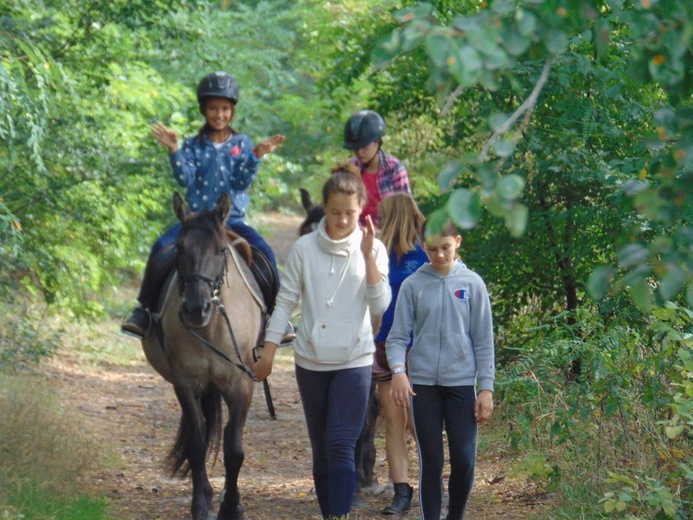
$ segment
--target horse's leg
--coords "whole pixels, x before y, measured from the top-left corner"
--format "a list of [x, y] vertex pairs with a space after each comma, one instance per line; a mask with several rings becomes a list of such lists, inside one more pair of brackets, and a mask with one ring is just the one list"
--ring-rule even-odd
[[193, 487], [192, 496], [191, 515], [193, 520], [206, 520], [209, 509], [207, 494], [211, 495], [212, 489], [207, 477], [205, 465], [206, 454], [205, 429], [205, 424], [199, 397], [190, 389], [179, 386], [174, 386], [175, 392], [181, 407], [183, 415], [182, 434], [185, 438], [185, 453], [190, 469]]
[[371, 486], [375, 481], [374, 469], [376, 454], [374, 441], [377, 419], [380, 409], [380, 404], [376, 390], [376, 382], [372, 381], [369, 393], [369, 397], [365, 420], [355, 448], [356, 487], [355, 488], [353, 507], [358, 508], [364, 507], [363, 494], [363, 489]]
[[363, 439], [363, 451], [362, 458], [364, 479], [363, 484], [364, 487], [369, 487], [377, 482], [374, 469], [376, 460], [375, 437], [377, 421], [381, 406], [380, 405], [379, 395], [376, 389], [378, 384], [372, 380], [370, 389], [366, 420], [364, 424]]
[[225, 494], [218, 513], [217, 520], [242, 520], [244, 516], [244, 508], [240, 501], [240, 496], [237, 483], [240, 470], [244, 460], [244, 454], [242, 442], [243, 431], [252, 395], [245, 395], [239, 394], [226, 399], [229, 412], [229, 420], [224, 429], [224, 454], [225, 476]]

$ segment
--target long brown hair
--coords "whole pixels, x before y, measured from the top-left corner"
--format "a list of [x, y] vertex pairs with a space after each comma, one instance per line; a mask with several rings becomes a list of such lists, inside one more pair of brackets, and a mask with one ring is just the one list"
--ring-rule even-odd
[[381, 233], [380, 238], [390, 254], [394, 250], [398, 257], [414, 249], [418, 241], [425, 218], [412, 197], [406, 193], [401, 192], [390, 195], [381, 200], [378, 206], [378, 214], [380, 218], [380, 227]]

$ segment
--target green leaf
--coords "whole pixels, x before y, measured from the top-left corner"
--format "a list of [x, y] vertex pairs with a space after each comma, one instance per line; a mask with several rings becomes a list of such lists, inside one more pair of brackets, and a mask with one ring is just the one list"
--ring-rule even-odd
[[456, 48], [453, 41], [448, 35], [436, 34], [429, 34], [425, 39], [425, 45], [427, 53], [437, 67], [442, 68], [446, 66], [450, 57], [457, 60], [457, 55]]
[[652, 290], [647, 279], [643, 277], [637, 279], [633, 279], [630, 284], [630, 290], [633, 301], [640, 310], [644, 312], [648, 312], [652, 305]]
[[372, 57], [373, 61], [376, 66], [383, 66], [388, 64], [399, 52], [401, 41], [401, 33], [400, 29], [395, 29], [391, 34], [383, 36], [375, 46], [372, 52]]
[[490, 7], [493, 12], [500, 14], [506, 14], [512, 12], [515, 8], [515, 3], [511, 1], [507, 0], [496, 0], [491, 3]]
[[689, 306], [693, 307], [693, 283], [689, 283], [687, 288], [686, 291], [686, 299]]
[[494, 143], [493, 148], [494, 152], [500, 157], [508, 157], [513, 153], [515, 145], [514, 141], [499, 139]]
[[417, 21], [407, 26], [401, 33], [401, 51], [405, 53], [409, 52], [415, 48], [424, 41], [427, 32], [430, 28], [430, 23], [422, 21]]
[[525, 52], [530, 47], [531, 43], [530, 38], [521, 34], [517, 28], [510, 26], [505, 26], [502, 32], [502, 37], [503, 43], [508, 53], [513, 56], [519, 56]]
[[518, 175], [514, 174], [509, 174], [500, 179], [496, 186], [495, 190], [498, 194], [498, 195], [504, 199], [513, 200], [517, 199], [521, 194], [525, 185], [524, 179]]
[[617, 262], [621, 268], [627, 268], [643, 262], [649, 257], [649, 250], [637, 242], [632, 244], [628, 244], [620, 248], [617, 252]]
[[489, 125], [494, 132], [495, 132], [502, 128], [508, 119], [509, 115], [502, 113], [494, 113], [488, 118]]
[[664, 300], [671, 300], [679, 292], [686, 282], [688, 275], [675, 265], [669, 266], [667, 271], [662, 278], [658, 289], [661, 296]]
[[479, 195], [466, 189], [459, 189], [453, 192], [446, 205], [446, 209], [455, 224], [463, 229], [471, 229], [475, 227], [480, 217], [481, 211], [481, 201]]
[[524, 204], [516, 204], [506, 216], [505, 220], [506, 226], [512, 237], [518, 238], [523, 235], [527, 225], [529, 210]]
[[522, 9], [518, 9], [516, 13], [515, 20], [516, 18], [518, 32], [523, 36], [528, 37], [533, 33], [536, 28], [537, 24], [537, 19], [535, 15], [530, 11]]
[[478, 52], [472, 47], [468, 45], [463, 45], [455, 55], [451, 55], [447, 62], [450, 72], [460, 85], [467, 87], [471, 86], [475, 83], [477, 74], [481, 70], [482, 64]]
[[510, 204], [505, 200], [499, 197], [494, 191], [492, 195], [485, 200], [486, 207], [490, 214], [497, 218], [504, 217], [510, 209]]
[[556, 29], [549, 29], [546, 34], [544, 41], [544, 44], [547, 50], [552, 54], [559, 54], [563, 53], [567, 49], [568, 43], [568, 39], [566, 35], [563, 31]]
[[666, 435], [670, 440], [674, 440], [675, 439], [684, 431], [685, 427], [685, 425], [679, 425], [677, 426], [669, 426], [665, 427], [665, 431]]
[[612, 266], [599, 266], [590, 275], [587, 285], [587, 289], [590, 295], [593, 299], [598, 301], [604, 298], [608, 290], [610, 285], [616, 274], [616, 269]]
[[451, 220], [450, 216], [447, 211], [446, 208], [442, 208], [435, 211], [427, 217], [427, 222], [426, 229], [424, 238], [427, 239], [439, 232], [444, 226], [448, 224]]
[[394, 18], [401, 23], [406, 23], [418, 18], [426, 18], [432, 13], [433, 5], [426, 3], [420, 3], [415, 6], [398, 10], [393, 13]]
[[457, 177], [465, 168], [464, 164], [458, 161], [453, 161], [446, 166], [438, 175], [438, 185], [443, 193], [450, 190], [454, 184]]

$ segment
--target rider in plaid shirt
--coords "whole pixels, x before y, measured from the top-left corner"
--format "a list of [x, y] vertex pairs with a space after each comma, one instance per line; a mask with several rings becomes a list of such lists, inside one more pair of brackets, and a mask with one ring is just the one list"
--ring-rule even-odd
[[357, 166], [361, 172], [361, 176], [367, 191], [368, 200], [362, 212], [360, 221], [363, 226], [368, 215], [377, 225], [377, 208], [379, 203], [383, 198], [398, 192], [404, 192], [412, 195], [405, 166], [399, 159], [385, 154], [381, 148], [382, 138], [386, 131], [386, 126], [384, 121], [378, 113], [368, 110], [363, 110], [353, 114], [346, 123], [344, 144], [345, 148], [354, 150], [355, 156], [348, 161]]

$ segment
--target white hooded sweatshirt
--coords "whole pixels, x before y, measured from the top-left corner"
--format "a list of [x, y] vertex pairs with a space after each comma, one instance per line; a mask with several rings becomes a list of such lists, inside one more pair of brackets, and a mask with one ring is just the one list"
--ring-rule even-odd
[[283, 336], [286, 325], [300, 300], [302, 304], [302, 315], [294, 345], [295, 363], [305, 369], [317, 371], [327, 371], [368, 366], [372, 365], [374, 348], [370, 314], [383, 315], [391, 300], [391, 291], [388, 281], [388, 256], [385, 246], [378, 240], [374, 240], [374, 250], [380, 281], [375, 285], [369, 286], [366, 281], [365, 263], [360, 247], [363, 233], [358, 227], [350, 236], [340, 240], [333, 240], [326, 233], [324, 217], [314, 232], [300, 237], [293, 247], [287, 260], [274, 310], [267, 328], [265, 340], [278, 344]]

